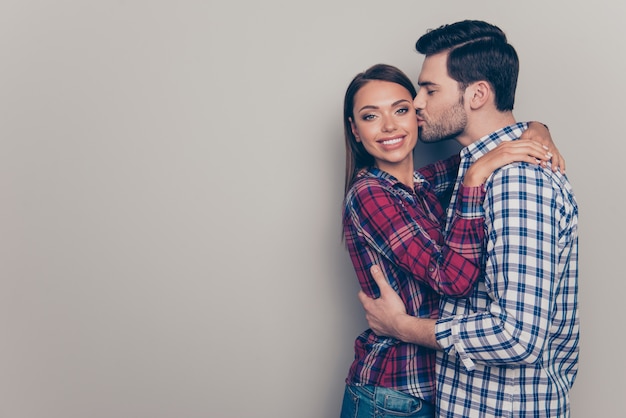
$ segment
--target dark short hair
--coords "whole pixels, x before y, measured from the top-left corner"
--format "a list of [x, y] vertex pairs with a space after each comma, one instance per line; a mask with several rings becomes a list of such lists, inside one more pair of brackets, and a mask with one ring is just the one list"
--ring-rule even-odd
[[344, 99], [344, 129], [346, 157], [345, 187], [344, 191], [346, 194], [360, 169], [374, 165], [374, 159], [365, 149], [361, 142], [357, 142], [351, 128], [350, 119], [354, 120], [353, 107], [354, 109], [354, 99], [359, 90], [368, 83], [373, 80], [377, 80], [391, 82], [400, 85], [408, 90], [414, 99], [416, 95], [416, 88], [406, 74], [396, 67], [385, 64], [377, 64], [370, 67], [366, 70], [356, 75], [350, 83], [346, 91]]
[[519, 69], [519, 61], [518, 56], [513, 46], [508, 43], [506, 36], [502, 30], [496, 26], [483, 21], [473, 20], [466, 20], [442, 26], [436, 29], [430, 30], [416, 41], [416, 50], [426, 56], [449, 51], [447, 63], [448, 75], [459, 83], [462, 91], [471, 83], [483, 80], [489, 82], [494, 91], [496, 108], [501, 111], [513, 110]]

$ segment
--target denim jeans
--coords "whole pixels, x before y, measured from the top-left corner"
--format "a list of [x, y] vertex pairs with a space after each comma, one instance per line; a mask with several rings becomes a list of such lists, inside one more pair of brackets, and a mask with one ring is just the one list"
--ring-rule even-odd
[[346, 385], [342, 406], [341, 414], [341, 418], [381, 418], [396, 417], [419, 418], [426, 417], [430, 418], [434, 417], [435, 409], [433, 405], [423, 400], [401, 392], [386, 388], [368, 385], [364, 386], [358, 386]]

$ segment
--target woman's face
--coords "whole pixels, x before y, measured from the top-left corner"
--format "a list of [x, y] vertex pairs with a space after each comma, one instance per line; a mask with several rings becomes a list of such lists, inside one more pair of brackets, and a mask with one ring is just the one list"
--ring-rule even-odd
[[357, 142], [361, 142], [368, 153], [374, 157], [377, 167], [397, 177], [396, 172], [406, 173], [407, 170], [413, 171], [413, 150], [416, 144], [418, 135], [418, 128], [416, 115], [411, 94], [407, 89], [396, 83], [378, 80], [372, 80], [363, 86], [355, 95], [353, 112], [354, 118], [351, 122], [352, 130]]

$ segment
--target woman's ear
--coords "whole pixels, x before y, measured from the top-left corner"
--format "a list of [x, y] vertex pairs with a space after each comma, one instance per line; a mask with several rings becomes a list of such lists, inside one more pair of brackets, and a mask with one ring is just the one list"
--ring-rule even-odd
[[360, 137], [357, 130], [356, 126], [353, 121], [352, 118], [349, 118], [350, 126], [351, 126], [351, 130], [357, 142], [361, 142]]

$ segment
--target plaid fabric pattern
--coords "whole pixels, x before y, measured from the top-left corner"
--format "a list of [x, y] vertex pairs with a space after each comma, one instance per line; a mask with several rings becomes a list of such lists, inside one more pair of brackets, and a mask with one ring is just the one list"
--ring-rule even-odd
[[[409, 189], [392, 176], [375, 168], [362, 171], [346, 196], [344, 218], [344, 230], [347, 247], [361, 287], [369, 296], [378, 296], [378, 288], [368, 272], [373, 263], [379, 265], [406, 305], [408, 313], [416, 317], [438, 318], [439, 294], [462, 295], [470, 291], [480, 272], [479, 265], [484, 237], [484, 223], [482, 204], [484, 193], [483, 187], [463, 188], [451, 230], [447, 237], [441, 233], [446, 214], [438, 199], [450, 193], [455, 183], [459, 160], [457, 156], [426, 167], [414, 173], [414, 190]], [[355, 357], [346, 381], [350, 385], [377, 385], [397, 390], [433, 402], [435, 355], [434, 351], [412, 344], [407, 344], [391, 338], [378, 336], [368, 329], [356, 338]]]
[[[443, 297], [441, 301], [441, 317], [436, 326], [437, 339], [445, 351], [437, 353], [437, 410], [441, 417], [569, 417], [569, 391], [575, 379], [578, 366], [579, 323], [577, 293], [578, 289], [578, 207], [570, 184], [565, 176], [537, 166], [524, 163], [514, 163], [497, 170], [485, 184], [487, 194], [485, 200], [486, 253], [483, 261], [484, 275], [467, 298], [458, 299]], [[503, 140], [516, 140], [528, 125], [524, 123], [519, 123], [495, 132], [462, 150], [459, 183], [470, 164]]]

